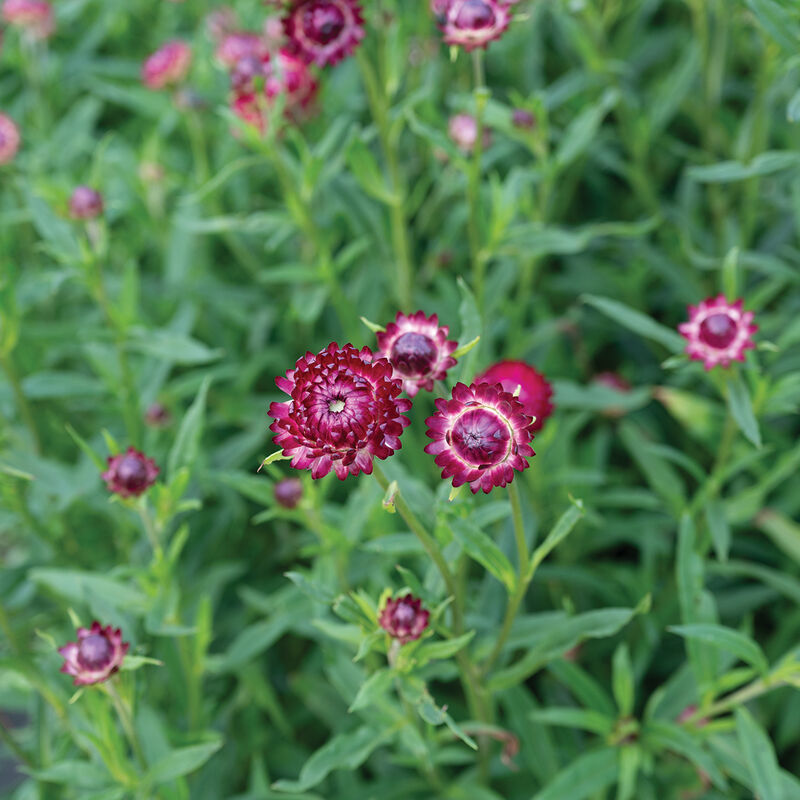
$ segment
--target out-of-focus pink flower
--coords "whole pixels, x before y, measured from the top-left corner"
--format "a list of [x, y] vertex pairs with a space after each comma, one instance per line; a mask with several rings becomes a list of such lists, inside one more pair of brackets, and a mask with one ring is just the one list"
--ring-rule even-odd
[[427, 627], [429, 622], [429, 612], [422, 608], [421, 600], [410, 594], [394, 599], [388, 597], [379, 617], [379, 625], [402, 644], [418, 639]]
[[145, 414], [145, 422], [148, 426], [156, 428], [166, 427], [171, 422], [171, 416], [167, 408], [160, 403], [156, 402], [149, 406]]
[[149, 89], [160, 89], [170, 85], [179, 84], [186, 76], [191, 65], [192, 55], [190, 47], [184, 42], [179, 40], [174, 40], [167, 43], [145, 60], [142, 69], [142, 80]]
[[474, 379], [476, 384], [484, 382], [492, 384], [499, 383], [505, 391], [514, 394], [519, 390], [517, 397], [522, 404], [527, 415], [534, 419], [531, 428], [534, 432], [542, 429], [545, 420], [553, 413], [553, 405], [551, 399], [553, 392], [552, 387], [545, 377], [530, 365], [521, 361], [502, 361], [491, 366], [483, 373]]
[[102, 196], [99, 192], [88, 186], [80, 185], [74, 189], [69, 201], [69, 211], [72, 218], [81, 220], [92, 219], [103, 213], [104, 205]]
[[512, 116], [512, 123], [516, 128], [533, 129], [536, 125], [536, 118], [533, 113], [525, 109], [518, 109], [513, 109]]
[[480, 383], [469, 386], [458, 382], [453, 390], [451, 399], [439, 398], [435, 401], [437, 412], [426, 420], [428, 427], [427, 436], [434, 440], [425, 447], [426, 452], [435, 456], [435, 463], [442, 468], [442, 478], [451, 478], [454, 488], [469, 482], [471, 491], [488, 493], [495, 487], [505, 486], [513, 480], [515, 471], [523, 471], [529, 467], [528, 459], [535, 454], [529, 442], [533, 439], [532, 422], [520, 401], [497, 384]]
[[15, 157], [18, 151], [20, 144], [20, 135], [19, 130], [11, 118], [0, 112], [0, 165], [11, 162]]
[[688, 306], [690, 320], [677, 326], [679, 331], [688, 341], [686, 352], [692, 360], [703, 361], [706, 371], [719, 364], [726, 368], [733, 361], [745, 361], [744, 351], [755, 347], [752, 336], [759, 328], [752, 323], [755, 314], [743, 311], [743, 302], [741, 299], [729, 304], [721, 293], [718, 297], [705, 299], [697, 306]]
[[364, 23], [361, 6], [357, 0], [293, 0], [283, 21], [284, 29], [290, 47], [309, 63], [314, 63], [320, 67], [336, 63], [352, 53], [365, 36]]
[[120, 628], [115, 630], [110, 626], [103, 627], [95, 620], [89, 629], [77, 628], [77, 642], [69, 642], [57, 651], [65, 659], [60, 671], [74, 677], [73, 683], [77, 686], [94, 684], [108, 680], [121, 666], [130, 644], [122, 642], [122, 636]]
[[154, 461], [130, 446], [125, 453], [108, 457], [108, 469], [100, 476], [106, 481], [108, 489], [124, 498], [142, 495], [155, 481], [159, 470]]
[[401, 447], [400, 436], [410, 420], [402, 414], [411, 408], [411, 400], [398, 398], [403, 384], [392, 377], [392, 367], [386, 359], [378, 358], [366, 347], [359, 351], [349, 343], [340, 348], [335, 342], [317, 354], [306, 353], [285, 376], [276, 378], [277, 386], [291, 398], [284, 403], [272, 402], [268, 414], [274, 421], [269, 428], [275, 433], [274, 441], [292, 461], [292, 467], [311, 470], [312, 479], [321, 478], [333, 469], [342, 481], [350, 474], [372, 473], [374, 458], [386, 459]]
[[2, 7], [2, 18], [10, 24], [21, 28], [35, 38], [44, 39], [52, 35], [55, 30], [55, 20], [51, 4], [45, 0], [4, 0]]
[[[475, 117], [466, 113], [459, 113], [451, 117], [448, 124], [448, 133], [451, 140], [462, 152], [469, 154], [473, 151], [477, 138], [478, 125]], [[491, 144], [491, 134], [490, 129], [483, 127], [482, 144], [483, 149], [488, 148]]]
[[215, 51], [215, 57], [227, 68], [233, 68], [243, 59], [251, 57], [260, 60], [262, 56], [267, 55], [267, 49], [262, 37], [255, 33], [238, 31], [226, 33], [221, 38]]
[[236, 12], [231, 8], [227, 6], [223, 6], [213, 10], [206, 16], [205, 21], [206, 29], [211, 37], [217, 41], [221, 40], [225, 35], [235, 30], [237, 26], [237, 19]]
[[303, 490], [302, 481], [296, 477], [286, 477], [278, 481], [274, 487], [274, 496], [277, 503], [281, 506], [287, 509], [292, 509], [296, 508], [302, 498]]
[[440, 19], [439, 27], [443, 31], [445, 44], [463, 46], [466, 51], [487, 47], [490, 42], [500, 38], [510, 23], [511, 15], [508, 4], [490, 0], [451, 0]]
[[394, 370], [394, 377], [403, 381], [403, 389], [412, 398], [422, 389], [432, 392], [434, 380], [443, 380], [451, 367], [457, 362], [451, 355], [457, 348], [457, 342], [447, 340], [449, 326], [439, 326], [438, 316], [434, 314], [427, 318], [421, 310], [408, 317], [399, 311], [394, 322], [389, 323], [385, 331], [377, 333], [378, 355], [388, 359]]

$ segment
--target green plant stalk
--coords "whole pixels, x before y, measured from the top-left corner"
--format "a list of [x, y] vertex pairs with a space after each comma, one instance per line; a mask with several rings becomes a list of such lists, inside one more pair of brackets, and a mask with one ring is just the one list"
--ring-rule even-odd
[[476, 137], [469, 169], [467, 188], [468, 218], [468, 235], [473, 277], [473, 287], [478, 307], [483, 313], [486, 257], [482, 250], [481, 237], [481, 220], [480, 187], [482, 163], [484, 125], [483, 115], [488, 97], [488, 91], [485, 85], [485, 79], [483, 59], [483, 50], [474, 50], [473, 55], [475, 82], [474, 95], [475, 101]]
[[20, 380], [10, 354], [0, 355], [0, 365], [11, 388], [14, 399], [23, 422], [30, 432], [36, 454], [42, 454], [42, 440], [30, 405], [23, 392]]
[[146, 769], [147, 765], [138, 737], [134, 728], [130, 709], [120, 696], [115, 685], [113, 680], [105, 683], [103, 686], [107, 694], [111, 699], [131, 748], [141, 768]]
[[698, 709], [684, 723], [690, 725], [697, 723], [701, 719], [718, 716], [734, 709], [774, 689], [789, 685], [788, 681], [778, 675], [759, 679], [744, 687], [738, 691], [707, 707]]
[[411, 287], [413, 276], [413, 268], [408, 237], [408, 222], [406, 218], [406, 194], [399, 167], [395, 144], [392, 139], [389, 111], [390, 99], [384, 90], [385, 82], [380, 81], [372, 64], [364, 52], [360, 47], [356, 54], [372, 116], [376, 126], [390, 181], [390, 188], [395, 202], [389, 203], [391, 235], [396, 262], [395, 286], [398, 300], [403, 309], [407, 311], [411, 311]]
[[519, 569], [516, 588], [509, 598], [502, 626], [494, 646], [481, 669], [482, 675], [486, 675], [495, 663], [501, 652], [510, 633], [515, 618], [522, 601], [533, 577], [535, 570], [529, 574], [530, 564], [530, 557], [525, 536], [520, 494], [518, 483], [513, 481], [508, 485], [509, 497], [512, 509], [512, 518], [518, 557]]
[[[438, 544], [409, 507], [399, 491], [394, 498], [395, 507], [411, 530], [418, 538], [441, 574], [448, 592], [453, 598], [453, 622], [454, 636], [461, 636], [464, 632], [463, 600], [458, 590], [458, 586]], [[471, 711], [481, 722], [490, 723], [491, 716], [485, 689], [481, 685], [477, 671], [462, 649], [455, 656]], [[376, 479], [385, 493], [389, 487], [389, 482], [385, 474], [377, 464], [373, 464], [373, 471]]]

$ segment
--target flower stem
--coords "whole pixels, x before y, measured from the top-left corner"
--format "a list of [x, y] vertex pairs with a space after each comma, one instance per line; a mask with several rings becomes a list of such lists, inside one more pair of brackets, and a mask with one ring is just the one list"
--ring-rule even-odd
[[134, 727], [130, 708], [121, 698], [112, 679], [103, 685], [105, 690], [111, 699], [135, 757], [144, 770], [147, 766], [139, 740]]
[[529, 573], [530, 557], [525, 536], [524, 525], [519, 487], [513, 480], [508, 486], [509, 494], [512, 510], [512, 519], [518, 555], [519, 569], [516, 585], [514, 591], [510, 596], [501, 629], [493, 649], [482, 667], [482, 674], [487, 674], [498, 658], [509, 635], [519, 607], [524, 597], [533, 575]]
[[481, 243], [481, 223], [480, 190], [484, 130], [483, 114], [489, 94], [485, 84], [485, 76], [482, 50], [476, 50], [472, 53], [475, 79], [474, 96], [475, 100], [476, 139], [473, 149], [468, 178], [467, 190], [468, 212], [468, 234], [473, 274], [473, 288], [479, 309], [483, 310], [485, 271], [486, 262]]
[[5, 374], [12, 391], [17, 408], [23, 421], [31, 435], [36, 453], [40, 454], [42, 450], [41, 439], [34, 415], [22, 389], [20, 380], [10, 354], [0, 356], [0, 366]]
[[405, 190], [400, 171], [389, 118], [389, 109], [390, 99], [387, 95], [384, 82], [380, 81], [370, 60], [361, 47], [356, 54], [371, 111], [387, 166], [393, 200], [389, 205], [392, 243], [396, 261], [395, 287], [399, 303], [406, 311], [410, 311], [413, 268], [407, 232], [408, 228], [405, 207]]

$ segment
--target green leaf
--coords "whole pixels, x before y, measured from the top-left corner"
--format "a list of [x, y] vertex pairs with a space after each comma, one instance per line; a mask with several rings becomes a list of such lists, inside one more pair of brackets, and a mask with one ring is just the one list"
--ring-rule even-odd
[[351, 141], [346, 153], [347, 162], [351, 172], [365, 192], [388, 205], [392, 205], [397, 202], [397, 198], [389, 188], [375, 158], [363, 140], [363, 134], [357, 134]]
[[700, 623], [667, 627], [669, 631], [685, 638], [706, 642], [716, 648], [732, 653], [742, 660], [753, 666], [763, 674], [768, 671], [769, 665], [765, 655], [758, 644], [747, 635], [735, 630], [719, 625]]
[[628, 648], [625, 643], [621, 643], [614, 652], [612, 663], [612, 688], [619, 712], [622, 717], [628, 717], [633, 713], [634, 701], [635, 681]]
[[791, 98], [787, 106], [787, 121], [794, 123], [800, 121], [800, 90], [797, 90]]
[[429, 724], [437, 726], [445, 724], [452, 733], [460, 739], [472, 749], [477, 750], [479, 745], [455, 722], [447, 712], [445, 707], [438, 707], [426, 689], [422, 694], [416, 705], [419, 715]]
[[439, 642], [425, 643], [415, 652], [414, 657], [420, 666], [431, 660], [446, 659], [453, 655], [467, 645], [475, 635], [475, 631], [470, 631], [460, 636], [444, 641]]
[[549, 664], [547, 670], [559, 681], [566, 686], [577, 700], [582, 704], [606, 716], [616, 716], [616, 709], [614, 703], [604, 687], [585, 670], [573, 662], [561, 658]]
[[181, 365], [192, 365], [208, 363], [219, 359], [223, 354], [222, 349], [211, 349], [204, 344], [186, 335], [165, 329], [154, 329], [133, 331], [127, 346], [138, 352]]
[[461, 326], [458, 342], [471, 342], [477, 339], [476, 345], [460, 360], [459, 380], [470, 383], [475, 373], [476, 358], [480, 350], [480, 341], [483, 331], [482, 317], [473, 294], [463, 279], [459, 276], [457, 280], [458, 287], [462, 297], [459, 311]]
[[735, 710], [736, 730], [756, 792], [761, 800], [786, 800], [776, 755], [770, 738], [746, 708], [740, 707]]
[[619, 92], [613, 89], [608, 89], [598, 103], [586, 108], [575, 117], [559, 138], [559, 143], [554, 158], [554, 166], [557, 172], [562, 170], [584, 153], [595, 139], [598, 130], [608, 112], [616, 105], [619, 99]]
[[542, 543], [534, 551], [526, 578], [530, 580], [539, 565], [572, 531], [584, 513], [583, 501], [572, 499], [573, 505], [563, 513]]
[[74, 372], [50, 371], [36, 373], [25, 377], [22, 381], [22, 390], [26, 397], [39, 400], [46, 399], [100, 395], [105, 392], [105, 387], [99, 380], [91, 376]]
[[82, 571], [59, 568], [42, 568], [31, 569], [27, 577], [32, 581], [43, 585], [54, 592], [75, 603], [83, 603], [92, 602], [105, 603], [114, 608], [139, 613], [143, 612], [147, 604], [147, 599], [143, 593], [127, 584], [106, 576]]
[[800, 154], [789, 151], [768, 151], [758, 155], [748, 165], [737, 161], [728, 161], [706, 166], [695, 166], [688, 169], [688, 176], [693, 180], [704, 183], [723, 183], [734, 182], [772, 174], [800, 166]]
[[615, 719], [598, 711], [565, 707], [552, 707], [532, 712], [531, 717], [537, 722], [548, 725], [582, 729], [603, 736], [611, 735], [615, 725]]
[[364, 726], [352, 732], [339, 734], [330, 739], [327, 743], [313, 754], [303, 766], [297, 781], [279, 780], [273, 785], [274, 789], [295, 794], [304, 792], [320, 783], [332, 771], [338, 769], [356, 770], [387, 737], [387, 731], [382, 733], [370, 727]]
[[577, 757], [564, 769], [543, 789], [533, 796], [532, 800], [583, 800], [595, 796], [616, 782], [618, 775], [618, 765], [617, 750], [613, 748], [606, 748], [593, 752], [585, 753]]
[[38, 770], [22, 769], [38, 781], [60, 784], [67, 784], [73, 789], [89, 789], [102, 787], [110, 782], [111, 778], [107, 770], [89, 761], [77, 760], [64, 760]]
[[636, 784], [641, 761], [641, 749], [636, 745], [624, 745], [619, 748], [619, 771], [617, 793], [617, 800], [631, 800], [635, 795]]
[[676, 723], [659, 720], [650, 720], [644, 727], [641, 733], [642, 741], [651, 748], [662, 750], [670, 750], [681, 755], [707, 774], [718, 789], [725, 791], [728, 787], [727, 780], [717, 764], [705, 750], [699, 737], [693, 735]]
[[174, 443], [168, 457], [167, 471], [171, 477], [180, 467], [192, 465], [198, 453], [204, 423], [207, 393], [212, 379], [207, 375], [203, 381], [196, 397], [184, 416]]
[[389, 669], [380, 669], [372, 674], [359, 689], [347, 712], [352, 712], [369, 705], [373, 705], [389, 691], [395, 677], [395, 673]]
[[450, 528], [468, 556], [483, 566], [506, 587], [509, 593], [513, 592], [516, 582], [516, 576], [510, 561], [489, 536], [481, 531], [474, 523], [464, 519], [452, 519], [450, 523]]
[[259, 655], [270, 647], [274, 642], [278, 640], [291, 625], [291, 619], [288, 613], [278, 613], [270, 619], [258, 622], [243, 629], [226, 650], [220, 661], [216, 666], [215, 671], [220, 672], [233, 670]]
[[152, 765], [146, 775], [145, 780], [151, 784], [157, 785], [171, 781], [195, 771], [208, 761], [222, 746], [222, 740], [216, 740], [211, 742], [175, 749]]
[[725, 512], [724, 504], [717, 500], [712, 500], [707, 503], [704, 509], [706, 521], [708, 525], [717, 558], [721, 563], [727, 561], [731, 543], [731, 530]]
[[800, 565], [800, 524], [772, 509], [765, 509], [757, 515], [755, 522], [756, 526], [769, 537], [776, 546]]
[[66, 424], [65, 427], [68, 433], [73, 440], [90, 459], [97, 469], [101, 472], [107, 470], [107, 462], [80, 436], [70, 424]]
[[758, 423], [754, 414], [752, 405], [748, 390], [740, 375], [736, 374], [729, 377], [727, 381], [727, 400], [730, 411], [734, 419], [746, 438], [758, 448], [762, 446]]
[[733, 247], [729, 251], [724, 260], [722, 267], [722, 280], [723, 292], [729, 301], [733, 302], [740, 295], [739, 286], [740, 282], [739, 275], [739, 261], [740, 249], [737, 247]]
[[657, 322], [650, 317], [618, 301], [605, 297], [588, 294], [581, 295], [581, 300], [595, 308], [615, 322], [625, 327], [643, 337], [659, 343], [672, 352], [681, 352], [685, 346], [685, 340], [675, 331]]

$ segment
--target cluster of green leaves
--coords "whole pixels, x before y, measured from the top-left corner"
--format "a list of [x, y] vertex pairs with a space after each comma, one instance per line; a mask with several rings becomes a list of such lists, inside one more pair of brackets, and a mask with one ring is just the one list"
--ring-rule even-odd
[[[425, 2], [382, 0], [367, 7], [367, 36], [356, 56], [325, 72], [317, 117], [261, 141], [232, 135], [226, 83], [202, 23], [213, 2], [69, 0], [57, 3], [58, 33], [45, 48], [6, 31], [0, 58], [0, 107], [20, 123], [24, 145], [16, 162], [0, 169], [0, 759], [19, 770], [6, 789], [15, 800], [152, 798], [510, 800], [799, 798], [800, 763], [800, 424], [800, 158], [796, 152], [800, 99], [800, 13], [794, 0], [529, 0], [515, 5], [518, 20], [485, 54], [487, 92], [475, 92], [469, 56], [447, 57]], [[272, 486], [291, 470], [283, 460], [257, 468], [270, 446], [265, 409], [278, 395], [272, 378], [331, 341], [375, 344], [359, 316], [386, 324], [398, 310], [436, 312], [463, 346], [480, 338], [447, 378], [466, 381], [498, 358], [524, 358], [553, 382], [557, 409], [536, 439], [531, 468], [514, 479], [521, 495], [523, 558], [506, 490], [453, 496], [422, 449], [431, 395], [416, 397], [401, 451], [384, 465], [389, 489], [370, 478], [303, 480], [303, 501], [292, 511], [276, 504]], [[708, 374], [682, 354], [686, 305], [722, 291], [756, 313], [759, 346], [742, 365]], [[121, 627], [132, 650], [111, 687], [74, 691], [54, 650], [92, 619]], [[193, 44], [192, 105], [140, 87], [141, 59], [175, 35]], [[143, 449], [161, 468], [160, 482], [138, 501], [112, 502], [99, 476], [106, 456], [130, 445]], [[421, 597], [433, 620], [423, 639], [395, 649], [376, 621], [382, 599], [403, 590]], [[446, 137], [450, 113], [479, 110], [494, 139], [474, 157], [465, 156]], [[101, 189], [108, 211], [92, 230], [67, 219], [66, 198], [79, 182]], [[421, 520], [455, 578], [451, 593], [413, 528]], [[268, 12], [262, 4], [236, 3], [243, 25], [256, 30]], [[158, 400], [172, 416], [162, 427], [145, 426], [145, 411]], [[619, 393], [592, 380], [613, 370], [633, 386]], [[514, 127], [513, 108], [532, 111], [534, 128]]]

